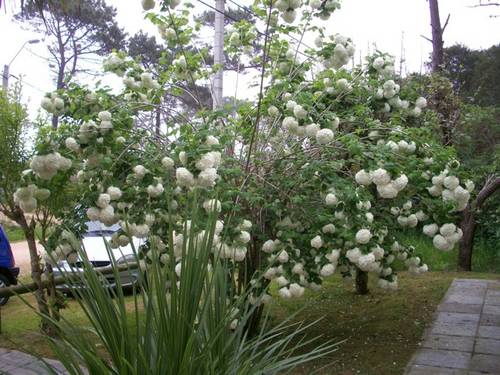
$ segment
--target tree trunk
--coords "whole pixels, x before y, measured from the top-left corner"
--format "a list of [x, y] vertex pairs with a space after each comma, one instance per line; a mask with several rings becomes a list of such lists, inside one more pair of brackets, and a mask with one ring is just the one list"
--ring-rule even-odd
[[432, 36], [432, 44], [433, 48], [432, 55], [432, 72], [437, 72], [441, 70], [443, 65], [443, 36], [444, 28], [441, 27], [439, 12], [438, 0], [429, 0], [430, 16], [431, 20]]
[[458, 268], [461, 271], [471, 271], [472, 255], [473, 245], [476, 225], [475, 220], [474, 213], [469, 204], [463, 212], [462, 220], [460, 224], [461, 229], [463, 232], [463, 236], [459, 245]]
[[497, 191], [500, 189], [500, 177], [496, 176], [497, 177], [489, 177], [486, 181], [483, 187], [478, 194], [474, 202], [468, 204], [462, 215], [462, 220], [460, 226], [463, 233], [463, 236], [459, 245], [458, 268], [463, 271], [471, 271], [474, 238], [476, 225], [475, 218], [475, 211], [483, 206], [484, 202]]
[[20, 218], [19, 223], [25, 235], [29, 250], [31, 265], [31, 275], [33, 282], [37, 285], [37, 289], [34, 294], [39, 312], [41, 315], [41, 330], [50, 336], [53, 336], [55, 332], [52, 324], [50, 321], [50, 313], [42, 281], [42, 270], [40, 262], [40, 257], [37, 251], [34, 228], [34, 225], [28, 224], [23, 214]]
[[356, 278], [355, 282], [356, 288], [356, 293], [361, 294], [359, 295], [364, 295], [368, 294], [369, 291], [368, 286], [368, 273], [357, 268], [356, 273]]

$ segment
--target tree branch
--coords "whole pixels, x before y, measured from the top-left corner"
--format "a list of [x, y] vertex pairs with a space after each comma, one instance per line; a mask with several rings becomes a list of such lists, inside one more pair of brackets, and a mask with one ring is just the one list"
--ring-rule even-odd
[[485, 201], [498, 190], [500, 189], [500, 176], [490, 176], [485, 183], [483, 187], [479, 193], [476, 199], [475, 205], [477, 209], [480, 209]]

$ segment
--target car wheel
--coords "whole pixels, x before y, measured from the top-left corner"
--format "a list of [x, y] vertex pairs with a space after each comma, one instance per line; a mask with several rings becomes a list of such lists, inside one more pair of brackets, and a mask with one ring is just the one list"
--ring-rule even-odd
[[[4, 287], [5, 287], [9, 286], [9, 282], [7, 278], [2, 274], [0, 274], [0, 289]], [[0, 297], [0, 306], [2, 306], [6, 304], [9, 299], [9, 297]]]

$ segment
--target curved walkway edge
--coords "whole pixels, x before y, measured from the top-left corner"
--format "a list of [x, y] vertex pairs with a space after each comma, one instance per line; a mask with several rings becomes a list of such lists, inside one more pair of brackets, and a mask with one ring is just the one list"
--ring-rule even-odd
[[500, 280], [455, 279], [448, 290], [442, 302], [438, 307], [433, 325], [426, 330], [421, 347], [414, 355], [407, 368], [406, 375], [461, 375], [500, 374]]
[[[30, 355], [19, 351], [4, 349], [0, 349], [0, 375], [54, 375], [52, 374], [64, 375], [69, 374], [64, 368], [60, 362], [48, 359], [43, 360], [48, 364], [45, 364], [42, 360]], [[47, 365], [51, 367], [52, 371], [48, 369]]]

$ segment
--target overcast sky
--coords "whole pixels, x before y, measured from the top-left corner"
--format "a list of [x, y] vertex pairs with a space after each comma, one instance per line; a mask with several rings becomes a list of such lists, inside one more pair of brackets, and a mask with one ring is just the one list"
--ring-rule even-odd
[[[431, 51], [431, 44], [420, 36], [424, 35], [430, 37], [430, 19], [427, 0], [342, 0], [342, 9], [334, 14], [329, 21], [321, 23], [326, 27], [329, 34], [339, 33], [352, 38], [357, 48], [357, 62], [360, 55], [365, 56], [375, 48], [395, 55], [399, 61], [402, 41], [406, 58], [403, 68], [403, 73], [421, 71]], [[450, 20], [444, 36], [445, 46], [461, 43], [473, 49], [483, 49], [500, 43], [500, 18], [491, 18], [490, 14], [500, 14], [500, 7], [469, 8], [479, 0], [439, 0], [442, 23], [450, 13]], [[29, 105], [32, 116], [44, 92], [54, 90], [53, 77], [49, 74], [46, 47], [42, 42], [34, 45], [27, 45], [10, 66], [10, 73], [17, 77], [22, 76], [25, 83], [24, 90], [24, 99]], [[10, 61], [26, 40], [44, 37], [22, 29], [20, 25], [12, 19], [17, 10], [14, 5], [15, 1], [7, 1], [7, 7], [0, 10], [0, 31], [2, 52], [0, 56], [1, 67]], [[142, 30], [154, 35], [157, 31], [144, 17], [139, 0], [105, 0], [109, 4], [114, 5], [118, 10], [117, 22], [130, 34]], [[224, 87], [224, 95], [234, 94], [233, 79], [226, 77]], [[194, 0], [194, 4], [200, 12], [208, 8]], [[239, 0], [239, 4], [245, 4], [245, 0]], [[14, 82], [15, 78], [11, 77], [9, 82]], [[312, 40], [306, 41], [312, 45]], [[242, 80], [239, 85], [245, 85]], [[207, 0], [208, 3], [216, 2]]]

